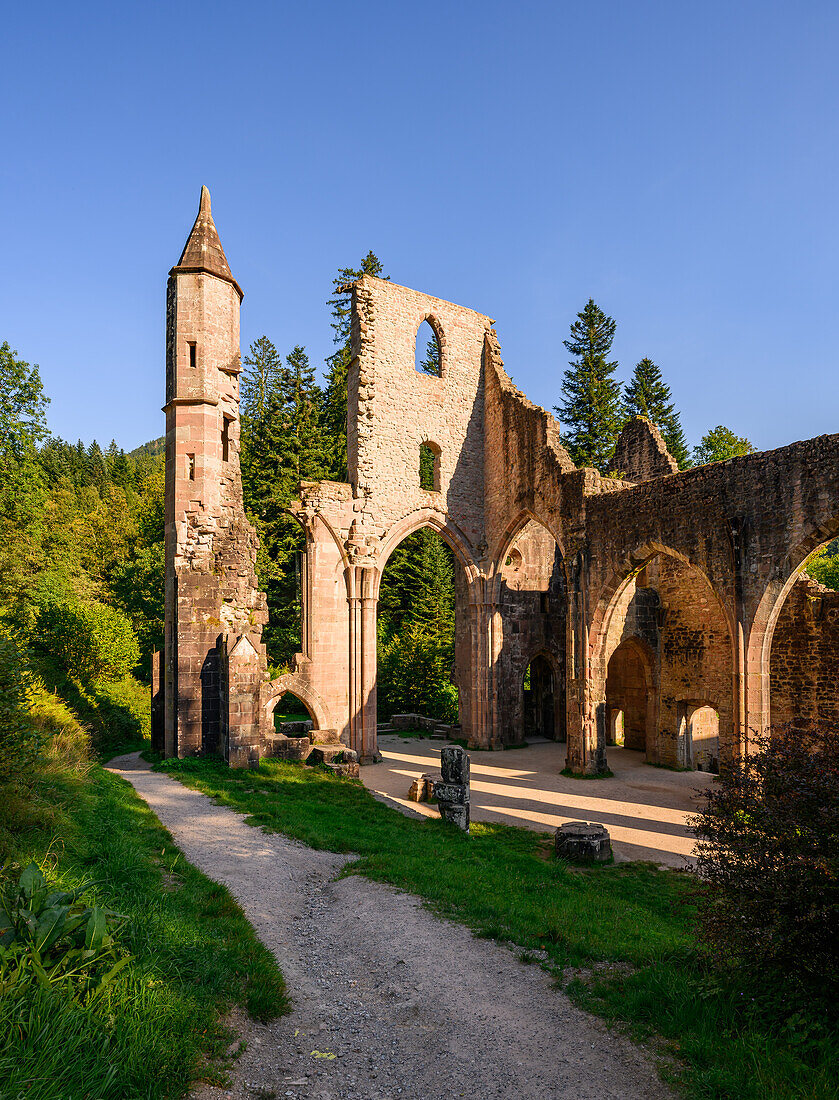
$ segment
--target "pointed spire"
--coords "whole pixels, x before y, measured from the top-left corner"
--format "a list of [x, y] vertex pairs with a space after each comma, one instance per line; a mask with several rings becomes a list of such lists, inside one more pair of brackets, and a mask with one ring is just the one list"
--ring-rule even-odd
[[232, 275], [212, 217], [210, 192], [206, 186], [202, 186], [198, 214], [180, 258], [171, 273], [205, 272], [227, 281], [235, 287], [241, 300], [243, 293]]

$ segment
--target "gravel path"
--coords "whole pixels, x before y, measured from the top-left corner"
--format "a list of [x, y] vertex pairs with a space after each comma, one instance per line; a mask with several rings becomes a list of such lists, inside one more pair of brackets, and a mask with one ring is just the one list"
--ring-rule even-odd
[[136, 753], [111, 760], [108, 768], [130, 781], [169, 831], [188, 860], [233, 892], [259, 936], [279, 960], [293, 1001], [293, 1013], [267, 1025], [246, 1025], [247, 1049], [237, 1063], [233, 1089], [203, 1088], [200, 1097], [289, 1098], [312, 1100], [445, 1100], [455, 1096], [478, 1100], [629, 1100], [664, 1100], [671, 1095], [658, 1079], [650, 1059], [627, 1041], [576, 1008], [538, 967], [522, 965], [511, 951], [496, 942], [477, 939], [463, 926], [435, 917], [416, 897], [355, 875], [335, 880], [348, 857], [316, 851], [278, 834], [267, 834], [246, 824], [243, 817], [165, 775], [152, 772]]

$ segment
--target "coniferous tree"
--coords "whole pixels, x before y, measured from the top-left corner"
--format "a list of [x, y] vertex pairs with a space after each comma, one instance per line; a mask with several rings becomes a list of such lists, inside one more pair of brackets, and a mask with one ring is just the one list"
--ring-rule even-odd
[[608, 360], [617, 324], [590, 299], [571, 327], [571, 337], [563, 343], [574, 357], [564, 374], [562, 388], [563, 404], [555, 409], [564, 427], [563, 442], [571, 457], [578, 466], [591, 466], [605, 473], [608, 468], [623, 421], [620, 385], [613, 377], [618, 362]]
[[624, 394], [625, 413], [628, 417], [641, 416], [651, 421], [661, 432], [669, 452], [676, 461], [679, 468], [684, 469], [690, 465], [687, 443], [669, 386], [663, 380], [661, 370], [650, 358], [644, 358], [636, 366]]
[[95, 439], [87, 450], [86, 461], [86, 484], [92, 485], [101, 490], [109, 480], [107, 464], [100, 445]]
[[245, 367], [240, 378], [240, 411], [243, 420], [258, 420], [263, 417], [271, 396], [278, 388], [281, 380], [282, 362], [275, 345], [264, 335], [251, 344], [249, 351], [243, 362]]
[[383, 265], [371, 250], [363, 259], [358, 269], [348, 268], [340, 269], [333, 282], [334, 292], [328, 303], [332, 311], [332, 324], [336, 351], [327, 358], [326, 384], [322, 404], [321, 419], [325, 440], [331, 444], [328, 466], [330, 478], [345, 482], [348, 478], [346, 444], [347, 394], [347, 376], [351, 358], [350, 335], [351, 311], [351, 283], [366, 274], [385, 279], [390, 277], [382, 274]]
[[316, 480], [323, 476], [323, 450], [319, 419], [322, 394], [314, 379], [314, 372], [304, 348], [298, 345], [289, 354], [281, 374], [280, 390], [283, 398], [285, 419], [288, 425], [288, 458], [294, 479], [294, 487], [302, 480]]

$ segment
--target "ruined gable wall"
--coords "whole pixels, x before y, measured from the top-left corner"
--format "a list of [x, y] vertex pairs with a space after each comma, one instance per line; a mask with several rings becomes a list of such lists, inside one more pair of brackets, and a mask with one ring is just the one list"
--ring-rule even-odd
[[678, 472], [678, 465], [667, 450], [664, 440], [658, 428], [647, 419], [642, 417], [634, 417], [625, 425], [618, 439], [611, 468], [621, 477], [629, 481], [640, 482]]
[[[446, 514], [475, 551], [483, 540], [484, 396], [481, 360], [484, 335], [492, 322], [478, 312], [366, 275], [354, 286], [354, 357], [348, 377], [348, 459], [350, 479], [358, 504], [357, 521], [362, 534], [375, 542], [399, 520], [427, 507]], [[433, 322], [441, 344], [442, 378], [422, 374], [415, 369], [416, 332], [425, 318]], [[419, 487], [420, 444], [430, 441], [440, 448], [440, 492], [427, 492]]]
[[772, 725], [780, 727], [791, 725], [799, 728], [836, 726], [839, 721], [839, 593], [823, 586], [803, 574], [793, 586], [779, 615], [771, 645], [770, 666], [770, 716]]

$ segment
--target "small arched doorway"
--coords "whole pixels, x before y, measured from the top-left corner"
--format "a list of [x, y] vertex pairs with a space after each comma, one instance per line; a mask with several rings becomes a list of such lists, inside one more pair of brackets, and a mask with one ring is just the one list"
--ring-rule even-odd
[[286, 691], [277, 700], [272, 710], [272, 719], [275, 732], [289, 736], [299, 736], [318, 726], [308, 707], [299, 697], [290, 691]]
[[606, 688], [607, 725], [611, 742], [616, 745], [646, 753], [648, 745], [647, 739], [648, 725], [652, 710], [650, 664], [642, 645], [638, 640], [631, 638], [621, 643], [615, 650], [608, 664]]
[[523, 684], [523, 702], [522, 709], [525, 738], [545, 738], [551, 740], [561, 740], [561, 723], [557, 723], [556, 706], [556, 687], [554, 667], [544, 654], [539, 654], [532, 659], [525, 673]]
[[719, 714], [711, 705], [700, 705], [688, 709], [687, 721], [686, 754], [685, 766], [698, 770], [715, 773], [719, 773]]

